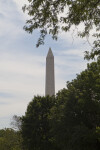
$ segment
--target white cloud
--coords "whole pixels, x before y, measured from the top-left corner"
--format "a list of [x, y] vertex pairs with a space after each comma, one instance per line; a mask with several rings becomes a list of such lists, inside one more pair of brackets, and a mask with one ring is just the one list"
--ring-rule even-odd
[[[24, 114], [24, 113], [26, 109], [27, 105], [34, 95], [38, 94], [43, 95], [44, 91], [44, 74], [45, 74], [43, 65], [41, 65], [41, 62], [44, 63], [43, 60], [44, 59], [41, 55], [40, 59], [38, 56], [25, 55], [22, 57], [21, 55], [19, 59], [18, 56], [8, 52], [8, 54], [3, 54], [0, 60], [0, 92], [4, 94], [0, 95], [0, 100], [1, 106], [0, 104], [0, 109], [2, 113], [0, 113], [0, 117], [4, 117], [11, 116], [15, 114]], [[38, 60], [39, 58], [39, 62]]]
[[22, 5], [29, 4], [28, 0], [21, 0], [23, 1], [19, 0], [13, 0], [18, 6], [20, 9], [24, 6]]
[[26, 4], [29, 4], [28, 0], [21, 0], [23, 1], [19, 0], [12, 0], [15, 2], [18, 9], [20, 13], [23, 17], [23, 19], [26, 19], [30, 17], [27, 15], [27, 13], [23, 13], [22, 7]]
[[[4, 86], [7, 87], [7, 85], [8, 85], [9, 89], [11, 89], [10, 86], [11, 86], [13, 90], [16, 89], [20, 90], [25, 89], [24, 87], [26, 83], [26, 87], [30, 86], [29, 85], [29, 83], [31, 87], [31, 82], [36, 84], [36, 80], [38, 81], [39, 79], [39, 82], [41, 77], [42, 79], [44, 75], [43, 71], [45, 66], [41, 65], [41, 61], [43, 63], [43, 59], [45, 59], [41, 56], [40, 58], [37, 56], [34, 56], [24, 54], [24, 56], [20, 56], [20, 58], [19, 59], [19, 55], [10, 54], [10, 52], [7, 56], [7, 54], [2, 55], [5, 56], [1, 58], [0, 63], [1, 61], [0, 65], [0, 69], [2, 80], [4, 83], [8, 83]], [[39, 62], [38, 60], [39, 59], [40, 60]], [[19, 86], [20, 88], [17, 87]], [[1, 88], [2, 90], [2, 87]]]
[[5, 0], [5, 4], [4, 1], [0, 1], [0, 15], [1, 13], [0, 18], [0, 36], [2, 39], [5, 38], [5, 43], [6, 43], [17, 38], [18, 38], [19, 34], [23, 34], [24, 32], [22, 28], [24, 27], [20, 25], [22, 24], [21, 23], [23, 19], [19, 16], [21, 15], [18, 15], [18, 12], [12, 0], [10, 0], [9, 4], [7, 1], [8, 0]]

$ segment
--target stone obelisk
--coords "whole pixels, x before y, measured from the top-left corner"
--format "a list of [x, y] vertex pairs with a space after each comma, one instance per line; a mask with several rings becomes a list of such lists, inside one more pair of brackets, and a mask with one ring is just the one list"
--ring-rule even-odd
[[50, 96], [56, 95], [55, 94], [55, 82], [54, 67], [54, 57], [51, 49], [50, 47], [46, 58], [46, 74], [45, 89], [45, 96], [49, 95]]

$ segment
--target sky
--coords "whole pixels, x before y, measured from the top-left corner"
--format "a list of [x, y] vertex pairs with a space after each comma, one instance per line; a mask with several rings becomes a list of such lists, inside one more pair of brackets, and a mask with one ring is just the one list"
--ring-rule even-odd
[[[39, 31], [34, 31], [32, 35], [26, 33], [23, 29], [25, 22], [28, 17], [26, 13], [25, 15], [22, 10], [22, 6], [28, 1], [26, 0], [0, 0], [0, 129], [5, 128], [11, 127], [10, 124], [14, 115], [20, 116], [24, 115], [28, 104], [32, 99], [35, 95], [39, 95], [43, 96], [45, 93], [45, 70], [46, 56], [50, 46], [54, 54], [55, 62], [55, 88], [56, 92], [66, 87], [66, 82], [76, 78], [76, 74], [78, 74], [86, 68], [87, 61], [84, 58], [84, 51], [89, 50], [90, 46], [86, 39], [81, 39], [77, 37], [76, 33], [73, 33], [73, 30], [67, 33], [61, 32], [58, 37], [58, 41], [53, 41], [51, 37], [48, 35], [43, 46], [36, 48], [36, 43], [38, 39], [39, 35]], [[80, 30], [82, 27], [80, 25]]]

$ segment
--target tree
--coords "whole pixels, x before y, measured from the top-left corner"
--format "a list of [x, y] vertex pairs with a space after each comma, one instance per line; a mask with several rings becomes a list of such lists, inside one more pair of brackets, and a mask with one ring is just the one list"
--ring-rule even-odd
[[34, 98], [29, 104], [26, 111], [25, 116], [22, 117], [22, 132], [23, 144], [25, 149], [34, 150], [41, 150], [39, 149], [48, 150], [54, 149], [54, 142], [51, 133], [50, 120], [50, 111], [52, 107], [55, 103], [55, 98], [53, 97], [46, 97], [36, 96], [38, 97], [34, 97]]
[[14, 115], [12, 119], [11, 125], [14, 130], [20, 131], [21, 129], [21, 117], [16, 115]]
[[84, 37], [84, 36], [88, 37], [91, 30], [94, 29], [97, 31], [92, 35], [96, 37], [96, 39], [94, 42], [94, 46], [92, 51], [90, 52], [92, 53], [87, 52], [86, 54], [86, 58], [88, 59], [91, 58], [93, 59], [97, 54], [99, 57], [100, 53], [100, 42], [99, 37], [100, 39], [100, 32], [99, 34], [100, 28], [100, 1], [98, 0], [90, 0], [92, 1], [86, 0], [28, 0], [29, 4], [24, 6], [23, 9], [24, 12], [27, 11], [29, 16], [31, 17], [30, 19], [26, 21], [26, 25], [24, 27], [25, 31], [31, 33], [36, 29], [40, 29], [40, 37], [37, 43], [37, 47], [42, 44], [44, 44], [44, 41], [45, 37], [48, 33], [51, 34], [53, 39], [57, 40], [58, 34], [60, 30], [64, 31], [66, 32], [70, 30], [73, 25], [76, 27], [82, 23], [84, 26], [83, 31], [80, 33], [79, 31], [78, 34], [79, 36]]
[[20, 137], [19, 132], [12, 129], [6, 128], [8, 129], [1, 129], [0, 132], [0, 150], [21, 150], [21, 135]]
[[35, 97], [34, 98], [29, 104], [26, 111], [25, 116], [22, 117], [22, 121], [21, 130], [23, 139], [23, 143], [25, 150], [43, 150], [51, 149], [54, 150], [89, 150], [99, 150], [100, 146], [100, 58], [97, 62], [93, 62], [87, 65], [87, 69], [78, 74], [76, 78], [70, 82], [67, 82], [67, 88], [60, 91], [54, 96], [56, 97], [43, 97], [39, 96]]
[[100, 146], [100, 60], [98, 60], [97, 63], [95, 62], [88, 64], [87, 69], [79, 74], [76, 79], [75, 79], [71, 82], [67, 82], [67, 88], [65, 92], [63, 93], [66, 93], [64, 97], [65, 98], [61, 97], [62, 101], [66, 101], [64, 108], [62, 117], [58, 118], [60, 121], [60, 123], [56, 125], [57, 130], [61, 132], [55, 132], [57, 133], [56, 137], [56, 141], [63, 150], [67, 149], [70, 150], [94, 150], [99, 150]]

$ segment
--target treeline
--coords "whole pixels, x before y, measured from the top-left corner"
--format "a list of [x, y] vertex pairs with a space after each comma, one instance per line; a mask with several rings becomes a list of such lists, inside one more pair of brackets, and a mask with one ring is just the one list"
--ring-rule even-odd
[[21, 146], [22, 140], [21, 135], [19, 131], [16, 131], [12, 129], [1, 129], [0, 132], [0, 150], [21, 150], [22, 144]]
[[[19, 131], [13, 131], [15, 135], [18, 133], [20, 137], [16, 140], [15, 144], [16, 146], [16, 142], [20, 139], [19, 145], [19, 149], [15, 148], [10, 150], [99, 150], [100, 148], [100, 60], [97, 61], [87, 65], [87, 69], [86, 70], [81, 72], [75, 79], [70, 82], [67, 82], [67, 88], [60, 91], [54, 96], [51, 97], [47, 96], [48, 97], [35, 96], [28, 106], [25, 115], [20, 118], [16, 119], [17, 123], [19, 127]], [[0, 148], [0, 150], [4, 150], [1, 147]], [[1, 141], [1, 137], [0, 135], [0, 139]], [[14, 139], [13, 137], [12, 140]]]

